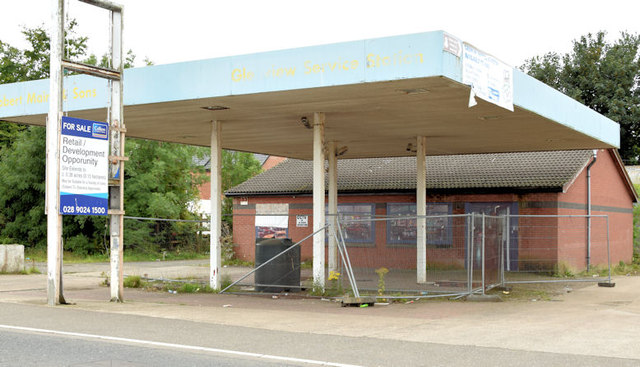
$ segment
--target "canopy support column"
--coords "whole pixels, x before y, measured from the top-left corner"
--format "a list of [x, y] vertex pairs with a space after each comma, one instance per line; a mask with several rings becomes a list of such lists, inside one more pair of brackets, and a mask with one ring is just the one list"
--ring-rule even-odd
[[324, 148], [324, 131], [325, 117], [324, 113], [314, 113], [313, 128], [313, 232], [319, 231], [313, 236], [313, 270], [314, 288], [318, 288], [324, 291], [325, 281], [325, 231], [320, 231], [325, 225], [325, 174], [324, 163], [325, 159]]
[[426, 188], [426, 137], [422, 136], [417, 136], [416, 163], [417, 167], [416, 186], [416, 200], [417, 226], [417, 283], [426, 283], [427, 279], [426, 272]]
[[331, 225], [330, 230], [328, 252], [328, 268], [330, 272], [332, 271], [337, 272], [338, 268], [337, 245], [336, 236], [334, 236], [337, 226], [336, 226], [338, 210], [338, 199], [337, 178], [338, 174], [337, 167], [337, 156], [336, 141], [327, 142], [328, 166], [328, 216], [329, 224]]
[[210, 174], [211, 186], [210, 199], [211, 203], [210, 214], [210, 287], [214, 289], [220, 289], [221, 279], [220, 273], [221, 263], [221, 244], [220, 240], [221, 234], [221, 219], [222, 197], [221, 174], [221, 150], [221, 125], [220, 121], [212, 121], [210, 163], [211, 169]]

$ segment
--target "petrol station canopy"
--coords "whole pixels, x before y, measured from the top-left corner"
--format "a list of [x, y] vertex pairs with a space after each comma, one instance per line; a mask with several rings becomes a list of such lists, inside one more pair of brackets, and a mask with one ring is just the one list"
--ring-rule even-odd
[[[222, 130], [222, 148], [311, 160], [313, 132], [300, 122], [304, 116], [312, 124], [314, 112], [326, 113], [325, 139], [347, 147], [345, 158], [413, 156], [416, 136], [426, 136], [426, 155], [608, 148], [619, 147], [619, 125], [572, 99], [516, 69], [442, 31], [228, 57], [129, 69], [124, 72], [124, 119], [128, 137], [133, 137], [205, 146], [211, 145], [211, 120], [221, 121]], [[0, 120], [44, 126], [48, 109], [49, 79], [0, 85]], [[65, 78], [65, 95], [64, 112], [74, 117], [104, 122], [109, 99], [107, 81], [86, 75], [73, 75]]]

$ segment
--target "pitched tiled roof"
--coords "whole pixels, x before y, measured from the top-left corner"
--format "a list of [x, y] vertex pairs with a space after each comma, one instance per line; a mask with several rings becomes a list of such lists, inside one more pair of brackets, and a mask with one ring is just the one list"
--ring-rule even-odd
[[[592, 155], [592, 150], [536, 152], [434, 156], [426, 157], [427, 173], [427, 188], [435, 190], [486, 189], [508, 188], [522, 190], [549, 189], [561, 189], [566, 184], [571, 182], [586, 165]], [[394, 191], [415, 190], [416, 164], [416, 157], [399, 157], [397, 158], [346, 159], [338, 160], [338, 191], [343, 192]], [[288, 159], [278, 165], [228, 190], [226, 194], [230, 196], [260, 194], [297, 193], [312, 193], [312, 161]]]

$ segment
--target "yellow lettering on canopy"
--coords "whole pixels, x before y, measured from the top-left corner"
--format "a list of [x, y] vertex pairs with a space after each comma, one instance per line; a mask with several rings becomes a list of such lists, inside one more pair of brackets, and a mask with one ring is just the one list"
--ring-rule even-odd
[[239, 82], [245, 80], [252, 80], [255, 76], [253, 72], [247, 70], [243, 67], [242, 69], [237, 68], [232, 70], [231, 77], [232, 81], [237, 82]]
[[13, 98], [7, 98], [4, 94], [0, 100], [0, 107], [5, 107], [21, 105], [22, 103], [22, 96]]

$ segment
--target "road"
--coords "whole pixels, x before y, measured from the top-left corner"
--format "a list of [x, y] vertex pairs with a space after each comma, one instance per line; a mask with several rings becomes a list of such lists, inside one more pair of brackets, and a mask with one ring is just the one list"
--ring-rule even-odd
[[28, 332], [12, 331], [0, 331], [0, 345], [3, 352], [0, 356], [0, 366], [125, 366], [129, 367], [140, 366], [172, 367], [179, 366], [219, 366], [238, 367], [261, 366], [295, 366], [281, 361], [268, 361], [247, 357], [226, 357], [213, 353], [199, 352], [189, 352], [168, 348], [163, 349], [146, 347], [128, 344], [123, 342], [118, 343], [85, 339], [81, 337], [67, 337]]
[[[46, 274], [24, 275], [0, 275], [0, 366], [29, 365], [161, 365], [193, 365], [258, 364], [294, 365], [427, 366], [536, 366], [595, 365], [640, 366], [640, 276], [617, 276], [615, 288], [601, 288], [594, 284], [577, 285], [568, 284], [572, 290], [555, 294], [545, 301], [532, 294], [522, 299], [498, 303], [479, 303], [442, 300], [396, 303], [385, 306], [345, 308], [327, 300], [300, 297], [294, 294], [264, 297], [194, 293], [175, 294], [126, 288], [125, 303], [110, 303], [109, 288], [102, 285], [108, 264], [76, 264], [65, 267], [65, 298], [73, 305], [46, 307]], [[207, 268], [200, 261], [127, 263], [124, 270], [135, 274], [147, 274], [151, 277], [195, 276]], [[50, 355], [62, 359], [42, 364], [43, 358]]]
[[[639, 360], [569, 354], [516, 350], [463, 345], [412, 342], [377, 338], [311, 334], [302, 330], [286, 331], [192, 322], [183, 320], [88, 311], [69, 307], [51, 307], [0, 302], [0, 366], [212, 366], [275, 366], [318, 365], [405, 366], [564, 366], [569, 365], [592, 366], [639, 366]], [[305, 361], [292, 361], [287, 358], [305, 359]], [[40, 332], [23, 328], [39, 328]], [[257, 355], [241, 355], [252, 352]]]

